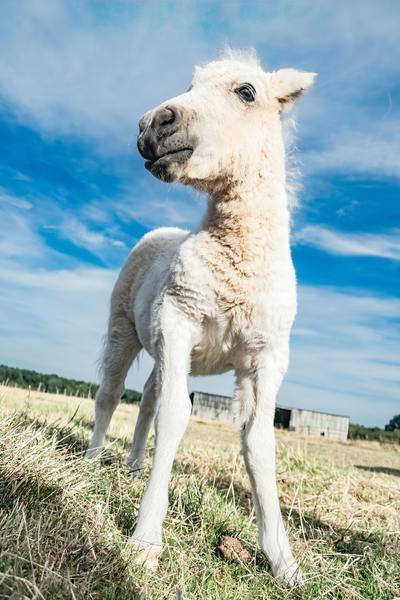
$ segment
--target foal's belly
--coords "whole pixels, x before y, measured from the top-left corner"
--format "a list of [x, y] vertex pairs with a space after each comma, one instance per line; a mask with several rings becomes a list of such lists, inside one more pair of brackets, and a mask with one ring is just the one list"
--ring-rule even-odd
[[214, 375], [223, 373], [233, 369], [232, 359], [230, 355], [220, 354], [215, 347], [208, 352], [202, 352], [204, 351], [193, 349], [191, 357], [191, 366], [190, 375]]
[[[214, 375], [224, 373], [233, 369], [233, 351], [223, 343], [216, 340], [205, 337], [198, 345], [193, 348], [191, 355], [191, 363], [190, 374], [195, 376], [206, 375]], [[140, 338], [143, 346], [152, 358], [155, 359], [153, 344], [151, 342], [151, 336], [147, 334], [146, 328], [143, 328], [143, 334]]]
[[191, 356], [191, 375], [211, 375], [223, 373], [233, 368], [233, 345], [229, 333], [221, 331], [213, 323], [209, 323], [204, 329], [201, 341], [193, 348]]

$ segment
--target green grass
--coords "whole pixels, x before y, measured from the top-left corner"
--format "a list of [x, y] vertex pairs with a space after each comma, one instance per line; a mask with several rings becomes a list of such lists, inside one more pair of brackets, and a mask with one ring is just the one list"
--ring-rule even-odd
[[[246, 599], [317, 598], [389, 600], [400, 596], [399, 560], [400, 453], [396, 447], [364, 442], [336, 443], [278, 431], [278, 473], [281, 503], [291, 542], [307, 576], [306, 584], [291, 591], [284, 590], [270, 573], [267, 562], [259, 551], [250, 492], [236, 433], [232, 427], [193, 419], [178, 453], [170, 488], [170, 507], [165, 524], [165, 549], [157, 573], [150, 573], [135, 565], [128, 540], [134, 528], [139, 505], [150, 467], [150, 455], [144, 480], [132, 479], [124, 465], [137, 413], [137, 407], [120, 405], [113, 420], [108, 444], [102, 460], [89, 464], [81, 458], [89, 438], [93, 405], [90, 401], [2, 387], [0, 391], [0, 598], [149, 599], [173, 598], [241, 600]], [[252, 556], [248, 563], [224, 558], [217, 549], [222, 535], [237, 537]]]

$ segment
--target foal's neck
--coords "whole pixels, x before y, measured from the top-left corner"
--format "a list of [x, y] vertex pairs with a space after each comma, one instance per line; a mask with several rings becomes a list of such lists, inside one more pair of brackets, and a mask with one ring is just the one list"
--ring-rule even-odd
[[233, 251], [244, 260], [246, 256], [254, 256], [260, 248], [278, 252], [288, 251], [289, 245], [290, 216], [288, 211], [284, 177], [270, 179], [260, 174], [251, 182], [232, 184], [228, 186], [219, 188], [209, 196], [208, 209], [203, 221], [202, 229], [208, 231], [211, 236], [225, 248]]

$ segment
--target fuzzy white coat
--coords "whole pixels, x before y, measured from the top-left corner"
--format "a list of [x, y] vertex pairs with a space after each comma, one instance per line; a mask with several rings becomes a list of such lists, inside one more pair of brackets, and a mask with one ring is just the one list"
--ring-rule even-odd
[[[128, 461], [134, 473], [142, 470], [146, 441], [152, 420], [156, 414], [156, 443], [151, 477], [140, 508], [137, 525], [132, 539], [141, 560], [154, 567], [162, 549], [162, 524], [168, 507], [168, 484], [175, 453], [192, 411], [186, 383], [188, 374], [205, 375], [234, 369], [236, 377], [236, 391], [241, 407], [240, 421], [244, 458], [252, 486], [261, 547], [269, 559], [274, 574], [290, 584], [298, 582], [301, 576], [287, 539], [279, 506], [275, 475], [274, 411], [276, 395], [288, 366], [290, 330], [296, 313], [296, 283], [289, 242], [290, 220], [287, 200], [285, 158], [281, 116], [312, 83], [315, 74], [286, 69], [270, 73], [263, 72], [255, 56], [232, 53], [196, 71], [189, 91], [148, 112], [141, 121], [141, 132], [151, 126], [158, 111], [164, 107], [176, 107], [183, 116], [181, 135], [197, 140], [187, 161], [168, 164], [168, 178], [193, 186], [209, 194], [208, 211], [199, 229], [190, 233], [176, 228], [160, 228], [145, 235], [133, 249], [120, 274], [113, 293], [107, 343], [104, 356], [102, 383], [97, 395], [95, 429], [88, 457], [98, 455], [113, 412], [121, 396], [125, 377], [132, 362], [143, 346], [154, 359], [154, 368], [145, 386], [131, 451]], [[237, 90], [247, 81], [257, 94], [249, 104], [238, 97]]]

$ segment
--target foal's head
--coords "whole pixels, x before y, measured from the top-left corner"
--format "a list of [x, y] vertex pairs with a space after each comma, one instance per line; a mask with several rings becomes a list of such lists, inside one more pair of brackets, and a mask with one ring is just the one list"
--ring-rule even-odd
[[185, 93], [169, 100], [145, 114], [139, 121], [138, 149], [146, 161], [145, 166], [156, 177], [166, 182], [179, 181], [205, 190], [220, 180], [240, 180], [260, 170], [266, 157], [273, 160], [283, 154], [280, 113], [289, 109], [306, 89], [312, 85], [315, 74], [288, 69], [283, 69], [273, 72], [264, 72], [254, 54], [245, 56], [232, 52], [226, 56], [203, 67], [196, 67], [192, 83]]

